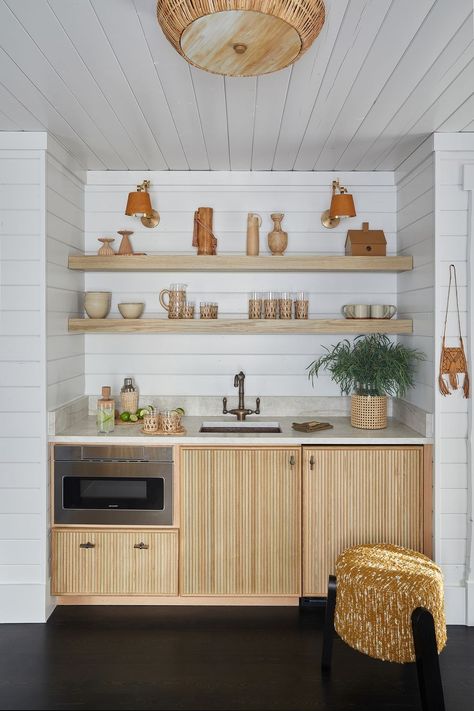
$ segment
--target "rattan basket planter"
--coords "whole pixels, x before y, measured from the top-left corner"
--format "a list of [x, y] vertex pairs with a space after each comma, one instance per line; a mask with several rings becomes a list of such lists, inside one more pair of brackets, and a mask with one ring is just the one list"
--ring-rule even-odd
[[325, 20], [325, 8], [323, 0], [157, 0], [157, 17], [164, 34], [177, 51], [190, 63], [209, 72], [231, 76], [252, 76], [277, 71], [296, 61], [311, 45], [320, 32]]
[[359, 395], [353, 394], [351, 398], [351, 425], [356, 428], [373, 430], [378, 429], [383, 429], [387, 427], [387, 404], [388, 400], [387, 396]]

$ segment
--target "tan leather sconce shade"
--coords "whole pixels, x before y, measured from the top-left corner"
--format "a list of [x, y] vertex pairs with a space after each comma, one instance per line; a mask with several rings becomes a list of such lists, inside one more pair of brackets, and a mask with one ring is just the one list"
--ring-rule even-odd
[[158, 212], [152, 208], [151, 201], [148, 191], [151, 181], [145, 180], [142, 184], [137, 186], [137, 191], [129, 193], [126, 207], [125, 214], [129, 216], [140, 216], [142, 224], [146, 227], [150, 228], [155, 227], [159, 224], [160, 218]]
[[332, 194], [330, 208], [322, 213], [321, 220], [322, 225], [328, 229], [335, 228], [339, 223], [341, 218], [353, 217], [357, 215], [355, 208], [354, 201], [352, 195], [348, 193], [346, 188], [339, 183], [339, 179], [332, 181]]
[[336, 194], [332, 196], [329, 212], [329, 216], [332, 218], [339, 218], [352, 217], [356, 216], [356, 212], [352, 194], [344, 193], [338, 195]]
[[150, 197], [146, 191], [129, 192], [125, 214], [129, 216], [150, 214], [152, 211], [152, 207]]

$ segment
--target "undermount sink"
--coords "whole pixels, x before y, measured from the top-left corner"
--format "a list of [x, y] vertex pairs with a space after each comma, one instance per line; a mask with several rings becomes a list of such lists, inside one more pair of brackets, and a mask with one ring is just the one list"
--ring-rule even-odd
[[200, 430], [201, 433], [281, 433], [281, 429], [278, 422], [236, 421], [223, 420], [225, 421], [206, 421], [202, 422]]

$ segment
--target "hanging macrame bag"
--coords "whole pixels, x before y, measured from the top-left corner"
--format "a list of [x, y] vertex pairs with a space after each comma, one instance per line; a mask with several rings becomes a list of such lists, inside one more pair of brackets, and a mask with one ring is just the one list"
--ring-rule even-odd
[[[439, 376], [438, 379], [440, 391], [443, 396], [450, 395], [452, 391], [457, 390], [459, 386], [459, 375], [464, 374], [463, 391], [464, 397], [469, 398], [470, 386], [466, 356], [461, 331], [457, 280], [456, 269], [455, 265], [451, 264], [445, 317], [440, 360]], [[446, 347], [446, 334], [448, 318], [451, 288], [454, 281], [458, 327], [458, 336], [460, 345], [457, 347]]]

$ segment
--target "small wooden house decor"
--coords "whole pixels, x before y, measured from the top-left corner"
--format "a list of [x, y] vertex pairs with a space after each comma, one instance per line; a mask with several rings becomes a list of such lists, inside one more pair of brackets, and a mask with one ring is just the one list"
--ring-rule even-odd
[[369, 230], [369, 222], [363, 222], [361, 230], [348, 230], [345, 245], [345, 252], [346, 256], [386, 256], [386, 239], [383, 230]]

